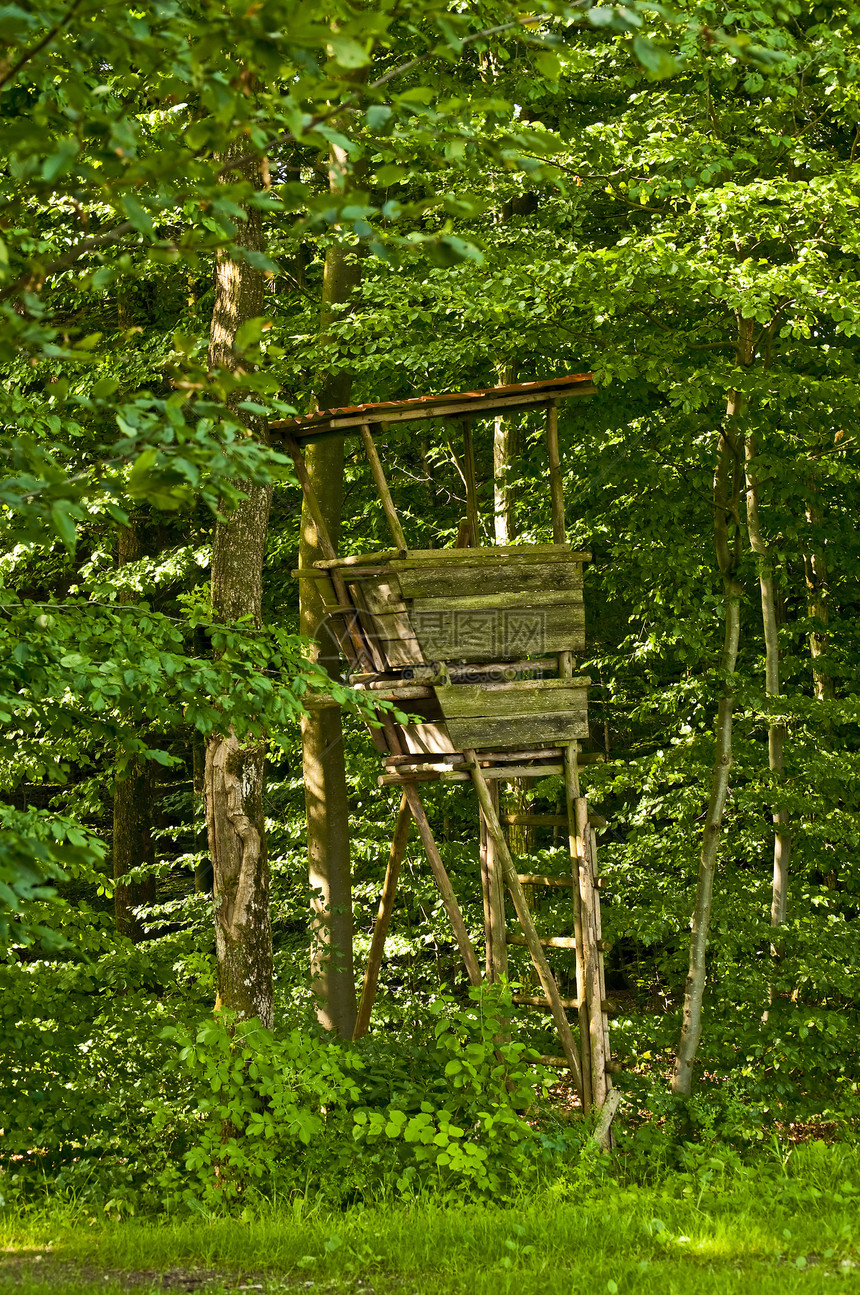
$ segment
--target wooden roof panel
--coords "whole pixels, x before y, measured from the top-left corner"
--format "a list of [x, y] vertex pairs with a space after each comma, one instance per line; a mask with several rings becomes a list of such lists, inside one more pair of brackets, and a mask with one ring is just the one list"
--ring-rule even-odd
[[513, 408], [524, 410], [544, 406], [551, 402], [576, 396], [592, 395], [596, 392], [590, 372], [551, 379], [511, 384], [473, 391], [416, 397], [404, 401], [370, 403], [319, 412], [309, 416], [271, 422], [269, 430], [274, 433], [281, 431], [301, 440], [359, 429], [364, 424], [372, 428], [390, 423], [446, 417], [487, 415]]

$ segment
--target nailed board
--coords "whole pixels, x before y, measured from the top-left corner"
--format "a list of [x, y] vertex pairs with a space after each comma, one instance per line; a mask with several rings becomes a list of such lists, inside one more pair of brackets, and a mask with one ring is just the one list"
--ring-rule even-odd
[[[430, 550], [362, 555], [316, 566], [339, 566], [379, 670], [399, 671], [425, 665], [437, 670], [440, 663], [488, 664], [544, 658], [585, 646], [582, 565], [588, 554], [571, 552], [567, 544], [486, 549]], [[587, 736], [587, 679], [491, 679], [477, 684], [473, 675], [470, 682], [436, 687], [432, 705], [424, 697], [402, 707], [416, 715], [416, 723], [399, 727], [407, 754], [475, 750], [495, 751], [558, 747]]]
[[587, 701], [587, 678], [573, 680], [558, 680], [514, 683], [484, 687], [473, 685], [455, 685], [435, 688], [451, 740], [458, 749], [474, 747], [484, 749], [525, 747], [532, 743], [564, 743], [588, 736]]
[[585, 642], [584, 611], [582, 604], [500, 609], [492, 607], [458, 607], [455, 599], [451, 600], [448, 609], [413, 610], [410, 618], [414, 632], [427, 661], [470, 661], [483, 662], [511, 660], [582, 648]]
[[449, 566], [402, 568], [397, 564], [397, 576], [402, 596], [413, 599], [461, 598], [477, 595], [489, 596], [510, 595], [541, 597], [563, 591], [581, 595], [582, 585], [582, 564], [566, 561], [516, 563], [507, 561], [499, 564], [475, 566], [449, 564]]
[[407, 753], [416, 755], [427, 754], [446, 754], [459, 750], [452, 743], [450, 736], [445, 725], [440, 723], [426, 723], [399, 726], [399, 731], [404, 741]]
[[586, 676], [570, 680], [521, 681], [490, 685], [459, 684], [436, 687], [435, 691], [445, 718], [499, 717], [572, 711], [585, 711], [587, 703], [587, 686], [590, 681]]
[[589, 736], [587, 713], [582, 711], [557, 714], [520, 715], [495, 718], [482, 717], [450, 719], [445, 723], [451, 740], [457, 750], [472, 748], [486, 750], [518, 749], [532, 744], [553, 742], [562, 745]]

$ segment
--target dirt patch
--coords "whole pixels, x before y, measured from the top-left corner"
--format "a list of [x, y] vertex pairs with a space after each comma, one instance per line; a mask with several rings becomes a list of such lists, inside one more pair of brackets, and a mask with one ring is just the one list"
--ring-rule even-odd
[[272, 1295], [289, 1292], [293, 1295], [345, 1295], [411, 1295], [402, 1284], [385, 1281], [374, 1286], [360, 1277], [344, 1277], [338, 1281], [314, 1281], [301, 1274], [237, 1271], [192, 1267], [173, 1267], [163, 1270], [136, 1270], [105, 1268], [46, 1260], [42, 1261], [28, 1257], [4, 1257], [0, 1262], [0, 1291], [25, 1285], [52, 1288], [96, 1287], [107, 1290], [186, 1292], [193, 1293], [247, 1292], [251, 1295]]

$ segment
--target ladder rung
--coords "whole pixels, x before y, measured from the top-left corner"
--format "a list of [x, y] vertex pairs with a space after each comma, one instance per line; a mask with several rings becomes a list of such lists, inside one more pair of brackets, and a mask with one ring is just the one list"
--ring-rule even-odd
[[[518, 813], [512, 812], [501, 815], [501, 822], [508, 826], [565, 827], [569, 827], [569, 821], [565, 815], [538, 814]], [[608, 821], [604, 816], [589, 812], [588, 817], [589, 825], [595, 828], [602, 828], [608, 826]]]
[[506, 813], [501, 816], [502, 823], [509, 826], [562, 827], [568, 827], [568, 820], [566, 816], [562, 815], [515, 813]]
[[[575, 949], [576, 945], [574, 936], [544, 936], [539, 938], [539, 942], [543, 947], [566, 949]], [[526, 937], [512, 934], [507, 934], [507, 944], [518, 946], [527, 946]]]
[[572, 876], [556, 876], [540, 874], [518, 874], [518, 879], [522, 885], [540, 885], [573, 888], [574, 883]]
[[[540, 945], [548, 948], [575, 949], [575, 938], [571, 936], [566, 937], [562, 936], [550, 937], [538, 937]], [[506, 941], [509, 945], [520, 946], [528, 946], [525, 937], [512, 934], [506, 934]], [[615, 946], [610, 942], [601, 940], [595, 942], [599, 952], [609, 952]]]
[[[551, 1009], [552, 1005], [548, 999], [542, 996], [521, 994], [513, 994], [512, 999], [513, 1003], [544, 1008]], [[575, 998], [567, 998], [561, 997], [560, 1001], [563, 1007], [571, 1009], [579, 1009], [579, 1000]]]
[[[542, 1008], [551, 1009], [551, 1002], [544, 997], [534, 995], [514, 994], [511, 1001], [516, 1004], [531, 1006], [537, 1006]], [[612, 1000], [605, 999], [601, 1001], [601, 1010], [608, 1014], [618, 1011], [616, 1005]], [[575, 998], [561, 998], [561, 1002], [564, 1007], [570, 1009], [578, 1009], [580, 1005], [579, 1000]]]
[[548, 1067], [563, 1069], [570, 1069], [569, 1063], [565, 1057], [561, 1056], [540, 1055], [537, 1059], [538, 1063]]

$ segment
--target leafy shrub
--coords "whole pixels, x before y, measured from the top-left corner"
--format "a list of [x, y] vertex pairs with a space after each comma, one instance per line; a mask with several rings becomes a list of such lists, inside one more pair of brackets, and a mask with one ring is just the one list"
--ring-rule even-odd
[[[309, 1192], [337, 1204], [426, 1190], [480, 1199], [499, 1199], [570, 1159], [574, 1147], [566, 1130], [541, 1131], [528, 1121], [552, 1077], [532, 1066], [523, 1043], [504, 1041], [504, 998], [476, 990], [465, 1007], [442, 995], [428, 1005], [429, 1027], [411, 1039], [373, 1038], [346, 1047], [298, 1026], [275, 1035], [254, 1022], [234, 1022], [223, 1014], [194, 1023], [136, 990], [110, 1003], [105, 1015], [93, 1014], [91, 968], [52, 968], [53, 998], [18, 1031], [19, 1052], [4, 1056], [5, 1188], [24, 1196], [47, 1187], [115, 1212], [234, 1209], [258, 1198]], [[34, 988], [46, 980], [20, 967], [3, 970]], [[21, 984], [16, 984], [17, 1022], [21, 1027]]]

